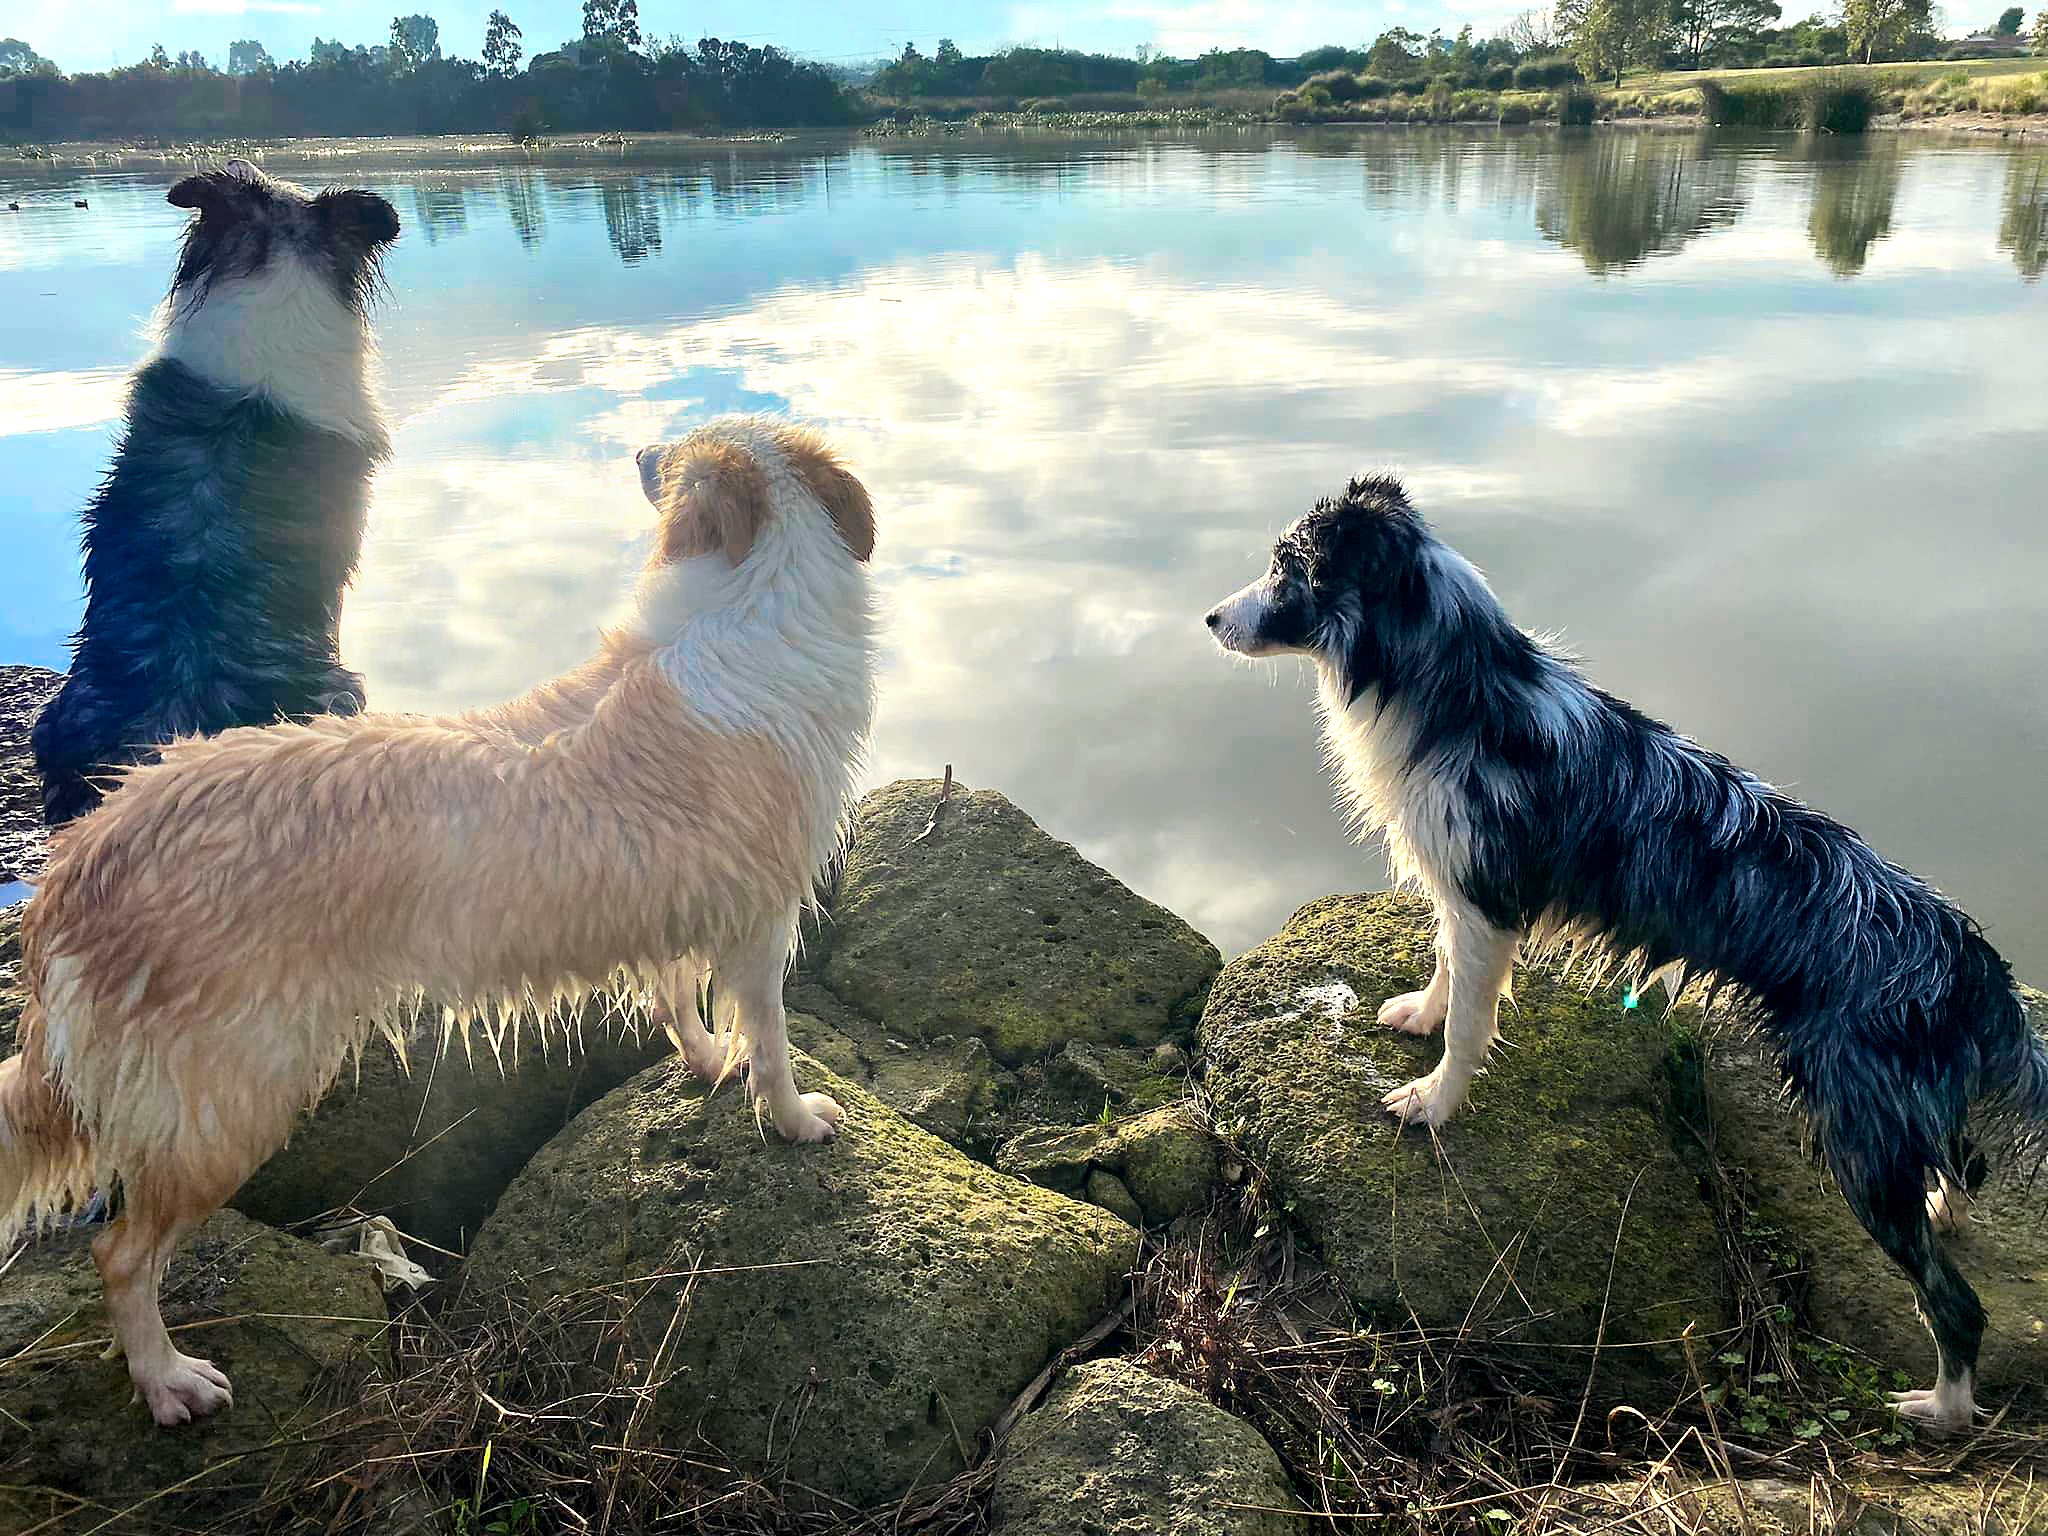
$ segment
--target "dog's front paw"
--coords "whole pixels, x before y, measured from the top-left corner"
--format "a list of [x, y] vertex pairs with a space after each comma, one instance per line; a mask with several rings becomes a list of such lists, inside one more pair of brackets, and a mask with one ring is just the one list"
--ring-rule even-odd
[[1449, 1093], [1445, 1090], [1442, 1071], [1438, 1070], [1401, 1086], [1383, 1097], [1383, 1107], [1403, 1124], [1423, 1124], [1433, 1129], [1442, 1125], [1456, 1107]]
[[833, 1098], [821, 1092], [809, 1092], [798, 1096], [798, 1112], [786, 1116], [790, 1123], [784, 1125], [782, 1117], [777, 1119], [776, 1129], [785, 1139], [797, 1143], [815, 1143], [829, 1141], [835, 1137], [845, 1118], [845, 1111]]
[[164, 1370], [136, 1380], [137, 1389], [158, 1425], [168, 1427], [185, 1424], [233, 1404], [229, 1379], [210, 1362], [175, 1353]]
[[1406, 993], [1391, 998], [1382, 1004], [1377, 1015], [1379, 1024], [1399, 1032], [1425, 1037], [1441, 1027], [1446, 1017], [1446, 1007], [1424, 990]]
[[1937, 1437], [1944, 1437], [1970, 1427], [1975, 1415], [1975, 1406], [1970, 1392], [1952, 1387], [1946, 1390], [1937, 1388], [1890, 1394], [1894, 1411], [1903, 1419], [1910, 1421], [1915, 1428]]

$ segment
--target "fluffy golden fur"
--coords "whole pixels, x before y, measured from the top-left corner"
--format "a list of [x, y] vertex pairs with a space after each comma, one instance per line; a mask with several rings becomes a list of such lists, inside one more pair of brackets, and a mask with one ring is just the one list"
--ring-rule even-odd
[[[118, 1178], [124, 1211], [94, 1245], [116, 1333], [139, 1391], [160, 1423], [178, 1423], [231, 1401], [220, 1372], [173, 1349], [157, 1306], [157, 1281], [179, 1237], [231, 1196], [379, 1027], [404, 1049], [391, 1001], [425, 995], [449, 1001], [441, 1048], [454, 1027], [549, 1018], [607, 978], [654, 988], [677, 1044], [697, 1072], [717, 1076], [745, 1046], [751, 1092], [784, 1137], [829, 1140], [842, 1114], [830, 1099], [794, 1087], [780, 991], [799, 912], [839, 842], [872, 711], [870, 594], [864, 561], [873, 541], [866, 494], [814, 438], [782, 425], [740, 417], [641, 455], [659, 523], [631, 616], [584, 666], [509, 704], [456, 717], [374, 715], [244, 730], [172, 744], [160, 763], [129, 772], [102, 808], [60, 833], [22, 933], [30, 996], [17, 1057], [0, 1067], [0, 1237]], [[731, 1025], [722, 1051], [696, 1012], [697, 982], [712, 975]], [[858, 545], [844, 533], [849, 515], [867, 520]]]

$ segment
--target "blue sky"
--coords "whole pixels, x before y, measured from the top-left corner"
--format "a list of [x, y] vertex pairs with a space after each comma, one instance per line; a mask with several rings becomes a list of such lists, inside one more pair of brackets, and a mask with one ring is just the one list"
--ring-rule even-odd
[[[1123, 54], [1146, 42], [1183, 56], [1214, 46], [1252, 45], [1285, 55], [1326, 42], [1357, 43], [1396, 22], [1424, 31], [1472, 22], [1483, 36], [1520, 8], [1508, 0], [1459, 12], [1429, 0], [1389, 0], [1370, 6], [1276, 0], [1115, 0], [1093, 5], [1047, 0], [883, 0], [860, 6], [812, 0], [749, 4], [742, 0], [642, 0], [643, 29], [652, 36], [732, 36], [814, 57], [851, 62], [897, 51], [909, 39], [928, 52], [941, 34], [973, 53], [1016, 42], [1055, 43]], [[69, 72], [136, 62], [157, 41], [174, 53], [193, 47], [222, 65], [230, 41], [254, 36], [278, 59], [304, 57], [315, 34], [351, 43], [383, 41], [395, 10], [424, 8], [440, 22], [444, 51], [476, 56], [492, 0], [382, 0], [374, 5], [328, 0], [126, 0], [12, 0], [0, 31], [23, 39]], [[523, 30], [529, 52], [553, 47], [580, 32], [581, 0], [499, 0]]]

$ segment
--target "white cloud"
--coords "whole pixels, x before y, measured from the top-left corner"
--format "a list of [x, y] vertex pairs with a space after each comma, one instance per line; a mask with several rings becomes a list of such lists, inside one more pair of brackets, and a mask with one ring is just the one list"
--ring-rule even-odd
[[121, 416], [125, 394], [125, 373], [111, 369], [35, 372], [0, 368], [0, 437], [78, 429], [112, 421]]

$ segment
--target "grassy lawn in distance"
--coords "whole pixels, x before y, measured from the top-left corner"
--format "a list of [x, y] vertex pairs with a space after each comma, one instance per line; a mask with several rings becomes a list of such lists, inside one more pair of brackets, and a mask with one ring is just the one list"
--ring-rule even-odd
[[1947, 61], [1937, 60], [1812, 67], [1647, 71], [1624, 75], [1624, 87], [1663, 91], [1679, 90], [1707, 78], [1727, 83], [1748, 80], [1787, 83], [1816, 73], [1849, 71], [1858, 76], [1868, 76], [1878, 85], [1896, 91], [1958, 70], [1977, 80], [2048, 71], [2048, 56]]

